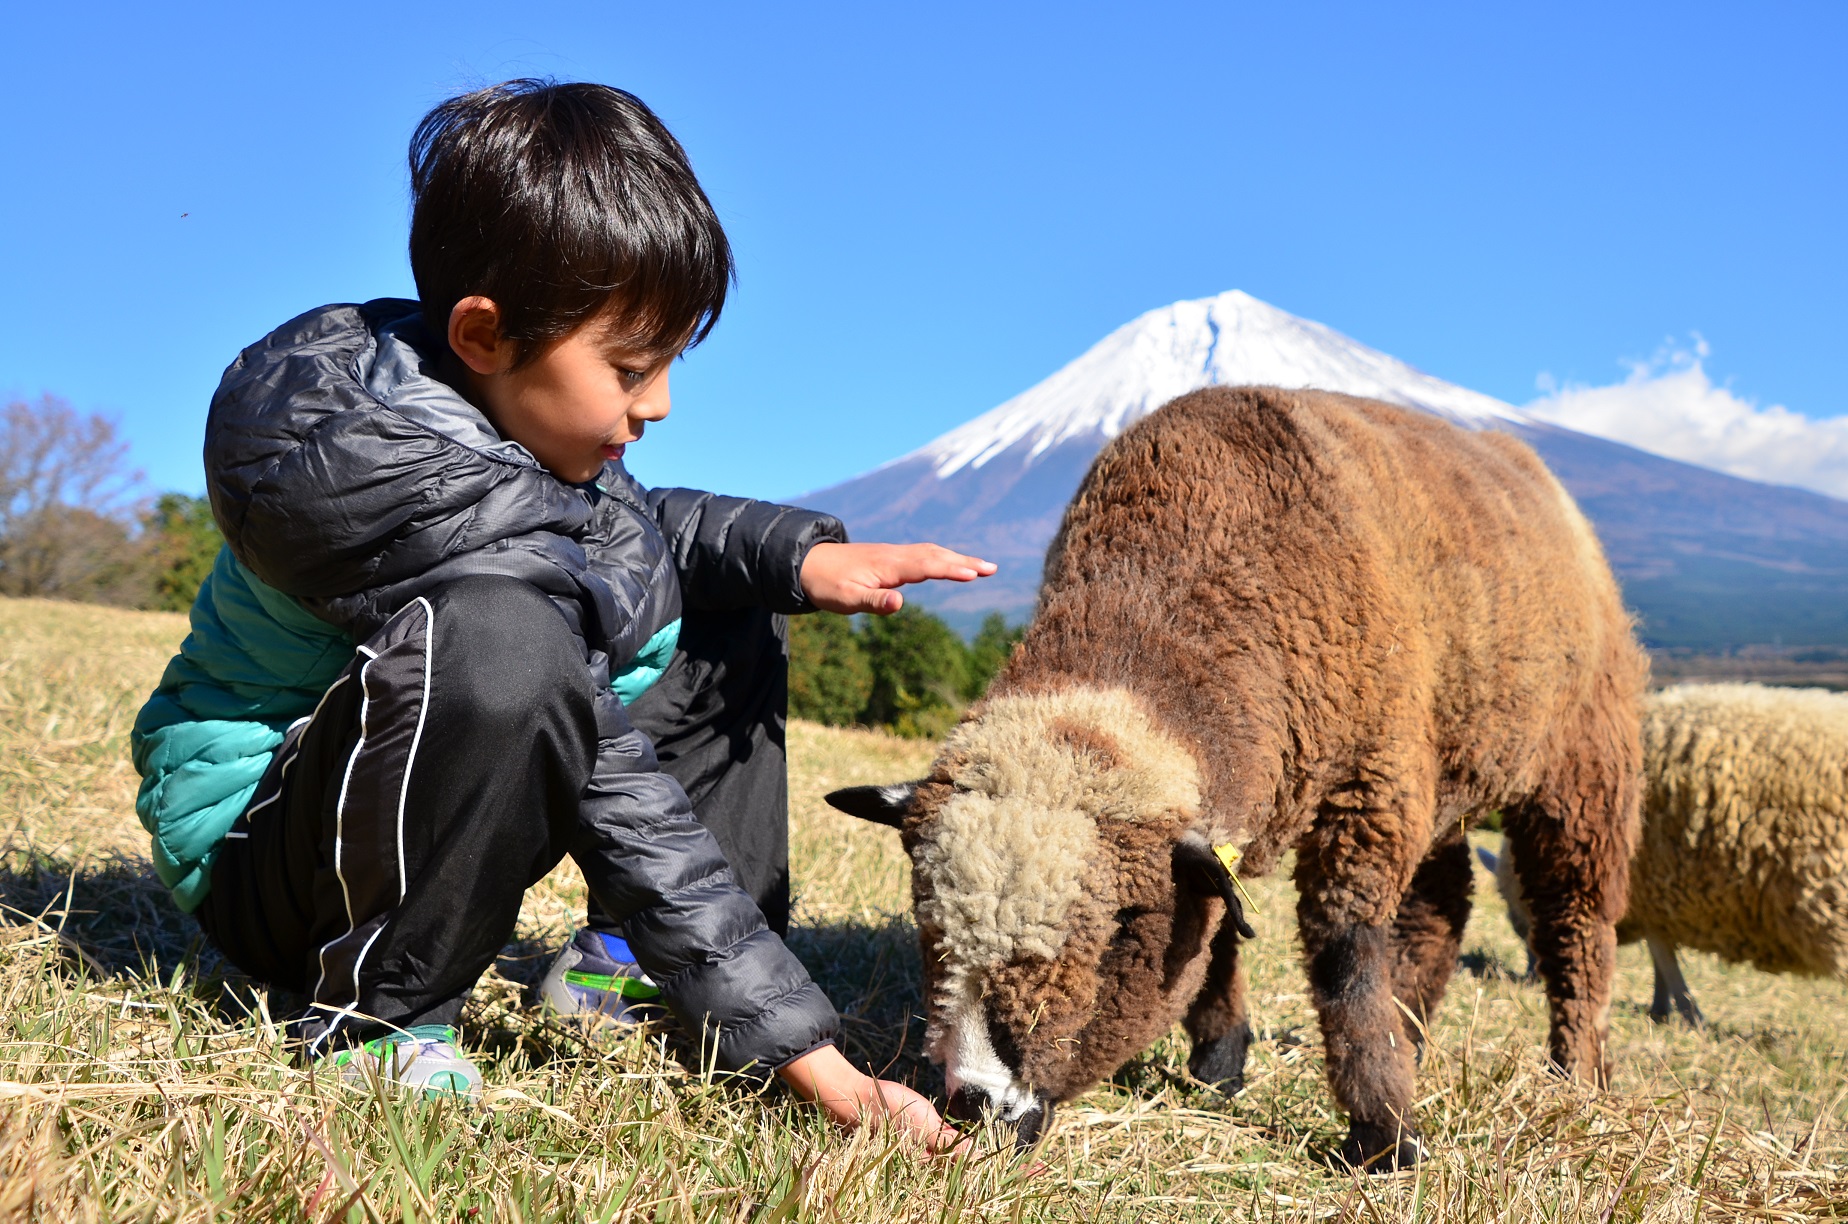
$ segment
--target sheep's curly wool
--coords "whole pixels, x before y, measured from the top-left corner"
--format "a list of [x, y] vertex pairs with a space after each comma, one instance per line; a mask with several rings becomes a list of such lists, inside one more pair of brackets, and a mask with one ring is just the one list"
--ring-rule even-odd
[[1324, 1030], [1331, 1087], [1351, 1120], [1344, 1158], [1395, 1164], [1416, 1157], [1410, 1113], [1415, 1044], [1453, 971], [1471, 880], [1464, 830], [1478, 813], [1501, 806], [1523, 848], [1552, 1013], [1551, 1050], [1559, 1066], [1594, 1079], [1604, 1072], [1609, 984], [1641, 775], [1636, 715], [1646, 668], [1597, 540], [1570, 498], [1523, 443], [1370, 400], [1277, 388], [1213, 388], [1182, 397], [1129, 428], [1098, 455], [1049, 550], [1039, 609], [1022, 643], [916, 789], [901, 793], [931, 1015], [927, 1043], [951, 1084], [979, 1090], [1010, 1119], [1080, 1093], [1186, 1017], [1195, 1075], [1236, 1091], [1248, 1038], [1237, 928], [1224, 920], [1232, 885], [1210, 847], [1237, 847], [1242, 870], [1261, 875], [1294, 850], [1309, 982]]
[[1631, 868], [1630, 907], [1618, 935], [1627, 940], [1649, 935], [1771, 972], [1848, 976], [1848, 695], [1741, 684], [1675, 686], [1649, 697], [1644, 712], [1645, 783], [1642, 836]]
[[1199, 813], [1199, 768], [1183, 746], [1153, 727], [1142, 704], [1124, 689], [1003, 697], [988, 704], [979, 723], [963, 723], [949, 738], [941, 755], [943, 776], [954, 790], [914, 849], [914, 866], [929, 884], [918, 906], [919, 921], [943, 933], [936, 950], [945, 989], [960, 991], [967, 976], [1024, 957], [1055, 958], [1067, 942], [1072, 904], [1082, 892], [1102, 822], [1148, 820], [1157, 814], [1190, 822]]

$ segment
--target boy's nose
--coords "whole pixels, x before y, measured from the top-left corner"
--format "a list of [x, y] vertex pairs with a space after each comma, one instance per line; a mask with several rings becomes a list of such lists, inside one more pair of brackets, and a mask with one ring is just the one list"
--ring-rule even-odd
[[632, 410], [632, 415], [646, 421], [658, 421], [669, 415], [671, 404], [669, 377], [669, 370], [663, 370], [650, 386], [648, 392], [637, 402]]

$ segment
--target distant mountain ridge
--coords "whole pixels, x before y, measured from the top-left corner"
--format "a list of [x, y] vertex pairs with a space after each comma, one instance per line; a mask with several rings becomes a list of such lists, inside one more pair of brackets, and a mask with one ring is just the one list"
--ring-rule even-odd
[[1804, 490], [1744, 480], [1547, 424], [1495, 398], [1445, 382], [1328, 328], [1236, 291], [1152, 310], [1114, 331], [1067, 366], [996, 408], [880, 468], [797, 500], [842, 516], [858, 539], [933, 540], [984, 554], [1004, 566], [1001, 575], [966, 587], [939, 585], [917, 591], [920, 601], [963, 623], [990, 609], [1021, 619], [1031, 611], [1044, 551], [1074, 490], [1098, 449], [1136, 419], [1178, 395], [1208, 385], [1267, 384], [1369, 396], [1440, 415], [1465, 427], [1505, 429], [1535, 446], [1592, 519], [1650, 643], [1713, 649], [1754, 642], [1848, 643], [1848, 503]]

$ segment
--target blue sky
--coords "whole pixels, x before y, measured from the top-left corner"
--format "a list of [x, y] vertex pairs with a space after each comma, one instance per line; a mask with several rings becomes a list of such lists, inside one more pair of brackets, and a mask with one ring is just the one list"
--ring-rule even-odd
[[436, 5], [14, 6], [0, 50], [0, 395], [54, 394], [118, 416], [154, 486], [197, 491], [203, 411], [220, 371], [240, 347], [291, 315], [323, 302], [408, 293], [404, 144], [419, 115], [450, 92], [519, 74], [606, 81], [648, 99], [685, 143], [738, 248], [741, 286], [716, 334], [676, 372], [675, 414], [630, 455], [642, 478], [774, 497], [826, 485], [893, 457], [1025, 389], [1138, 312], [1237, 287], [1456, 382], [1523, 404], [1551, 385], [1584, 391], [1639, 379], [1626, 360], [1684, 378], [1693, 360], [1706, 394], [1807, 422], [1848, 413], [1841, 372], [1848, 280], [1848, 5], [1144, 5]]

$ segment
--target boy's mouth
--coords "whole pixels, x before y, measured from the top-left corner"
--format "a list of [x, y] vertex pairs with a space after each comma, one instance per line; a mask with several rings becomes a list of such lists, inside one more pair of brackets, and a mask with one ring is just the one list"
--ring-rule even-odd
[[600, 449], [607, 460], [621, 460], [625, 454], [626, 444], [606, 444]]

